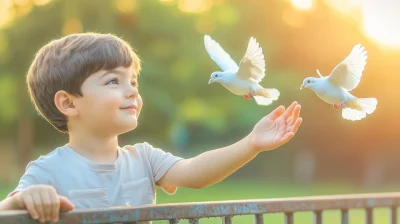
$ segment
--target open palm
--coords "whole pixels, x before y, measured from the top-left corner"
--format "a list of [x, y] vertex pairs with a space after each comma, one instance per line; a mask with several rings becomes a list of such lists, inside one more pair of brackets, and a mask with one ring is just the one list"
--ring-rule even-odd
[[301, 107], [297, 102], [293, 102], [286, 110], [282, 105], [263, 118], [256, 124], [251, 134], [251, 143], [252, 147], [258, 151], [265, 151], [274, 149], [284, 144], [290, 140], [294, 136], [298, 129], [302, 121], [302, 117], [299, 117], [300, 113]]

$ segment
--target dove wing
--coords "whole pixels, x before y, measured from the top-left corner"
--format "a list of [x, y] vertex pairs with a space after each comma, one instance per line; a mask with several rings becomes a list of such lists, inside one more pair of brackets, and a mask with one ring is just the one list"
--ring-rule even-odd
[[236, 72], [239, 68], [235, 61], [231, 58], [229, 54], [220, 46], [220, 44], [213, 40], [209, 35], [205, 35], [204, 37], [204, 41], [205, 47], [208, 53], [211, 58], [224, 72], [227, 71], [232, 71]]
[[360, 81], [366, 62], [367, 57], [366, 52], [360, 44], [356, 44], [353, 48], [350, 54], [339, 64], [333, 69], [328, 79], [332, 84], [336, 86], [344, 89], [350, 91], [357, 87]]
[[258, 83], [264, 78], [265, 74], [265, 62], [263, 53], [261, 48], [255, 38], [251, 37], [249, 41], [248, 46], [246, 52], [239, 65], [239, 69], [237, 73], [238, 76], [246, 80], [250, 80], [254, 82]]

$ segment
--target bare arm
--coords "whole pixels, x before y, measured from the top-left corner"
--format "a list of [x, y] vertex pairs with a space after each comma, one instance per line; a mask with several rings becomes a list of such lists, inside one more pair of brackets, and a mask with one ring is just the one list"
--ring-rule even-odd
[[14, 196], [10, 196], [12, 197], [9, 197], [0, 202], [0, 211], [7, 210], [17, 210], [24, 209], [20, 207], [16, 201]]
[[160, 185], [185, 187], [192, 188], [203, 188], [214, 184], [222, 180], [233, 173], [248, 162], [252, 160], [258, 153], [249, 149], [248, 150], [247, 138], [246, 138], [232, 145], [225, 147], [205, 152], [193, 158], [179, 161], [169, 170], [163, 178], [159, 180]]
[[162, 186], [197, 188], [203, 188], [214, 184], [224, 179], [253, 159], [261, 152], [274, 149], [288, 142], [295, 134], [302, 121], [299, 115], [301, 106], [294, 103], [285, 111], [283, 107], [279, 107], [262, 119], [257, 124], [249, 135], [232, 145], [213, 150], [207, 151], [195, 157], [177, 162], [157, 183]]

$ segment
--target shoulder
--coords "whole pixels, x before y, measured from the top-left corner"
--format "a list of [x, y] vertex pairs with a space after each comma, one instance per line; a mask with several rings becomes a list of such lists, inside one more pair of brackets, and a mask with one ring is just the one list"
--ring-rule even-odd
[[141, 143], [137, 143], [133, 145], [126, 145], [122, 147], [122, 151], [125, 153], [142, 154], [148, 154], [155, 150], [162, 150], [160, 149], [155, 147], [149, 143], [147, 142], [143, 142]]
[[62, 156], [62, 147], [57, 147], [57, 148], [45, 155], [40, 155], [37, 159], [32, 161], [28, 163], [27, 168], [26, 166], [27, 169], [34, 166], [38, 166], [45, 169], [52, 169], [50, 168], [54, 165], [60, 164], [60, 160]]
[[123, 156], [128, 156], [129, 158], [136, 157], [143, 159], [152, 161], [157, 160], [162, 160], [167, 159], [171, 157], [177, 157], [168, 152], [167, 152], [160, 148], [154, 146], [147, 142], [141, 142], [143, 143], [139, 143], [132, 145], [127, 145], [123, 147], [122, 147], [121, 151]]

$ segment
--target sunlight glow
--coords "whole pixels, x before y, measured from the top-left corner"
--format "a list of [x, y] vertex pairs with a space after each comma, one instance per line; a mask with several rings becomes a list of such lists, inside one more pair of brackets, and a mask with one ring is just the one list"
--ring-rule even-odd
[[364, 18], [363, 22], [364, 28], [366, 35], [375, 41], [385, 46], [400, 48], [400, 28], [399, 24], [400, 18], [400, 3], [396, 0], [364, 0], [363, 3], [363, 14]]
[[358, 13], [362, 4], [362, 0], [325, 0], [326, 4], [327, 4], [336, 11], [342, 14], [345, 14], [349, 16], [354, 16], [359, 17]]
[[31, 3], [30, 2], [29, 0], [14, 0], [14, 3], [18, 6], [25, 6]]
[[136, 0], [128, 0], [130, 1], [122, 0], [116, 0], [115, 3], [116, 3], [116, 7], [120, 12], [125, 13], [132, 13], [135, 9], [137, 4]]
[[7, 8], [11, 7], [13, 2], [11, 1], [13, 0], [0, 0], [0, 8]]
[[71, 18], [64, 23], [63, 30], [62, 30], [64, 35], [72, 34], [74, 33], [78, 33], [82, 32], [82, 26], [81, 21], [75, 18]]
[[43, 6], [51, 2], [51, 0], [33, 0], [33, 3], [38, 6]]
[[212, 5], [213, 1], [211, 0], [179, 0], [178, 3], [178, 7], [181, 11], [185, 12], [196, 13], [201, 13], [210, 10], [213, 4]]
[[292, 8], [288, 8], [284, 10], [282, 14], [282, 19], [284, 22], [290, 26], [295, 28], [299, 28], [303, 26], [306, 20], [302, 12], [296, 11], [296, 10]]
[[311, 11], [309, 10], [313, 9], [313, 0], [291, 0], [292, 5], [297, 9], [299, 10], [306, 11]]
[[15, 16], [15, 10], [12, 8], [0, 7], [0, 30], [3, 26], [4, 27], [10, 23]]

